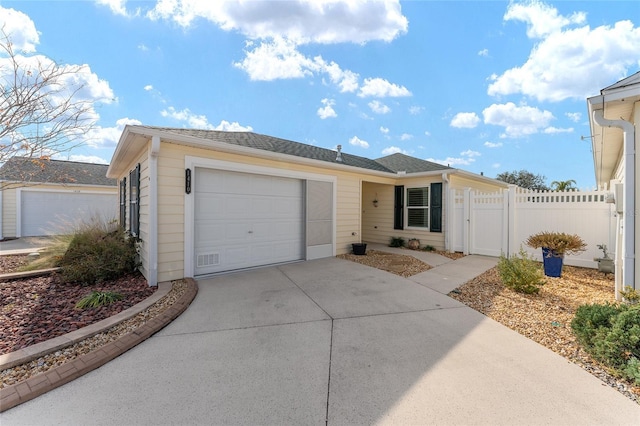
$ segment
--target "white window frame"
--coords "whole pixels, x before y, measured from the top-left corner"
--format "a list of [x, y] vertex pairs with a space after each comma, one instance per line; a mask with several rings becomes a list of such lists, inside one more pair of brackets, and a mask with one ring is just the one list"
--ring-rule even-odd
[[[430, 185], [425, 186], [407, 187], [405, 189], [405, 196], [404, 217], [405, 229], [413, 229], [417, 230], [430, 231], [430, 189]], [[426, 211], [427, 225], [426, 227], [420, 226], [411, 226], [409, 223], [409, 210], [416, 210], [421, 209]], [[411, 206], [409, 194], [411, 190], [417, 190], [415, 189], [426, 190], [425, 204], [421, 206]]]

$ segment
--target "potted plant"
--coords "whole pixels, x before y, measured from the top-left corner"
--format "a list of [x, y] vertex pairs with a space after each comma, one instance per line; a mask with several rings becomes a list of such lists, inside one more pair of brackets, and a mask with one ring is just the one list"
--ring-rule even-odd
[[543, 258], [544, 272], [546, 276], [555, 277], [561, 277], [563, 261], [565, 254], [577, 254], [586, 250], [586, 243], [577, 235], [573, 235], [565, 233], [545, 231], [529, 236], [525, 243], [532, 248], [542, 248]]
[[366, 250], [367, 244], [365, 243], [352, 243], [352, 250], [354, 255], [364, 255], [366, 254]]
[[409, 239], [407, 244], [407, 248], [414, 250], [419, 250], [420, 248], [420, 240], [415, 238], [410, 238], [412, 239]]
[[597, 245], [598, 249], [603, 250], [603, 257], [599, 258], [593, 258], [598, 264], [598, 270], [605, 274], [614, 272], [614, 259], [610, 258], [608, 254], [607, 246], [604, 244]]

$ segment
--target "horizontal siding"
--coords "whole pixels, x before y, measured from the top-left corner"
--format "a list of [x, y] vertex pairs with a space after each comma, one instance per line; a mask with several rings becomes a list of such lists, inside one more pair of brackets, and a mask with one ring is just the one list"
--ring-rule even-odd
[[0, 196], [2, 196], [2, 237], [16, 237], [17, 233], [17, 217], [16, 194], [16, 190], [13, 188], [9, 188], [1, 191]]
[[[387, 245], [392, 237], [401, 237], [407, 240], [413, 238], [419, 239], [422, 246], [430, 245], [437, 249], [444, 249], [444, 232], [435, 233], [413, 229], [398, 230], [394, 229], [394, 191], [395, 185], [382, 185], [366, 182], [363, 185], [362, 231], [363, 241]], [[427, 186], [433, 182], [440, 182], [436, 179], [408, 179], [401, 183], [408, 187]], [[446, 201], [443, 197], [443, 230], [445, 229], [446, 207]], [[377, 197], [379, 206], [374, 208], [373, 201]]]

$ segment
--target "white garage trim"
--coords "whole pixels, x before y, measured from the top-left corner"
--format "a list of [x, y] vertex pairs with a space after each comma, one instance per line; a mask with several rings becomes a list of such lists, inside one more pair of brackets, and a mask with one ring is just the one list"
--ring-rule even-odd
[[[16, 237], [23, 237], [23, 226], [24, 226], [22, 218], [23, 214], [23, 194], [32, 193], [41, 193], [72, 194], [95, 195], [110, 196], [114, 198], [113, 210], [114, 216], [117, 212], [117, 192], [74, 189], [63, 190], [57, 189], [27, 188], [18, 188], [16, 191]], [[99, 211], [95, 213], [104, 213]]]
[[[336, 234], [337, 176], [332, 176], [291, 170], [237, 163], [197, 157], [185, 156], [185, 168], [190, 169], [192, 174], [192, 178], [195, 177], [195, 168], [205, 168], [244, 173], [270, 176], [297, 179], [304, 181], [312, 180], [331, 183], [333, 190], [332, 214], [333, 218], [332, 231], [332, 239], [331, 255], [335, 255]], [[194, 254], [195, 248], [194, 222], [195, 220], [195, 194], [193, 190], [189, 195], [185, 190], [184, 247], [184, 273], [185, 277], [193, 277], [195, 274]], [[310, 258], [307, 252], [305, 259]]]

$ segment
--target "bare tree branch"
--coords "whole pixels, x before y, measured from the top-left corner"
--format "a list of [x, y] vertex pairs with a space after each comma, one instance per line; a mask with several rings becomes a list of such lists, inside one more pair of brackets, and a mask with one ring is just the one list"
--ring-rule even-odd
[[82, 90], [86, 87], [77, 76], [86, 70], [87, 66], [69, 65], [59, 65], [45, 57], [37, 55], [25, 56], [15, 52], [9, 36], [2, 30], [0, 34], [0, 164], [15, 156], [46, 160], [52, 156], [69, 150], [84, 143], [83, 137], [94, 127], [97, 120], [93, 101], [82, 96]]

